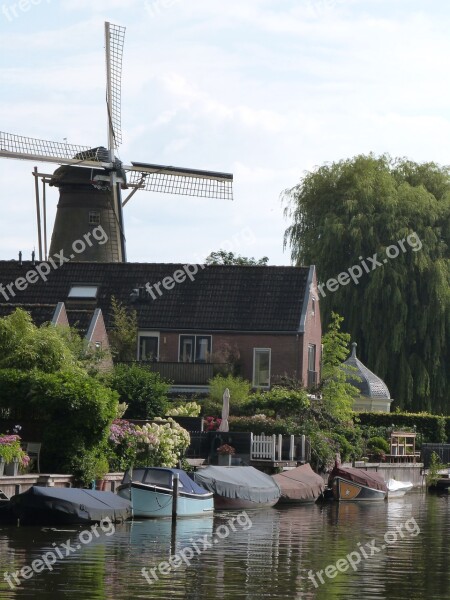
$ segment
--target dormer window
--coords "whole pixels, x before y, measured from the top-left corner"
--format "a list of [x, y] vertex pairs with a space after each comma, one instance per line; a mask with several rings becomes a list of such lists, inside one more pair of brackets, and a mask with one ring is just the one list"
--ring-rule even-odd
[[68, 298], [91, 299], [96, 299], [98, 291], [98, 286], [94, 285], [73, 285], [70, 289], [68, 296]]

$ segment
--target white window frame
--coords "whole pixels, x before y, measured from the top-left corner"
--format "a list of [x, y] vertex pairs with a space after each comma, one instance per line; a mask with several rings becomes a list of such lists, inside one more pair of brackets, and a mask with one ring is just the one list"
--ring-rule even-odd
[[[253, 348], [253, 362], [252, 379], [252, 383], [254, 388], [263, 389], [270, 389], [271, 375], [271, 348]], [[268, 385], [257, 385], [255, 381], [256, 359], [256, 352], [269, 352], [269, 370]]]
[[138, 332], [137, 349], [137, 360], [139, 361], [141, 360], [140, 355], [140, 341], [141, 337], [156, 337], [158, 340], [157, 356], [157, 360], [159, 360], [160, 352], [160, 332], [152, 331], [139, 330]]

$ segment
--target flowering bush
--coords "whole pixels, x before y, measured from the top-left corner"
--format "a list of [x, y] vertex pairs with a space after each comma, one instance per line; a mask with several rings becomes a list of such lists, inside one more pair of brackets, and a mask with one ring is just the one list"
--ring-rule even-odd
[[15, 434], [0, 434], [0, 457], [2, 457], [5, 463], [9, 463], [18, 460], [21, 466], [24, 467], [29, 466], [30, 458], [24, 450], [22, 450], [20, 442], [21, 439], [19, 435]]
[[143, 466], [175, 467], [183, 454], [190, 444], [190, 434], [170, 417], [166, 420], [156, 418], [154, 422], [145, 424], [142, 427], [136, 426], [136, 430], [139, 435], [138, 461], [146, 464]]
[[218, 429], [221, 423], [222, 419], [211, 416], [207, 416], [209, 417], [205, 417], [203, 422], [205, 431], [214, 431]]
[[227, 444], [223, 444], [217, 448], [217, 453], [221, 455], [231, 455], [235, 454], [235, 448]]
[[194, 402], [188, 402], [179, 405], [166, 411], [166, 416], [178, 416], [197, 417], [200, 415], [201, 407], [198, 403]]
[[135, 462], [138, 445], [141, 435], [137, 430], [135, 425], [123, 419], [115, 419], [111, 426], [108, 440], [109, 454], [109, 465], [111, 470], [119, 472], [123, 471]]

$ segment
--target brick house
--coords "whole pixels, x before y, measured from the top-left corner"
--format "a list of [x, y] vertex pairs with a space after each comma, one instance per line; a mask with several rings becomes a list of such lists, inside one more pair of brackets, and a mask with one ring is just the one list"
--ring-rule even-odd
[[170, 264], [69, 262], [49, 272], [46, 281], [27, 274], [40, 266], [29, 261], [0, 261], [0, 315], [7, 314], [19, 306], [30, 312], [37, 324], [47, 321], [81, 326], [92, 343], [108, 348], [107, 331], [112, 327], [111, 300], [113, 296], [124, 305], [137, 313], [138, 324], [136, 358], [174, 382], [174, 388], [179, 391], [206, 391], [208, 380], [217, 373], [234, 372], [249, 380], [255, 388], [267, 388], [282, 375], [299, 378], [306, 386], [316, 383], [319, 377], [321, 354], [321, 326], [315, 267], [257, 266], [215, 266]]

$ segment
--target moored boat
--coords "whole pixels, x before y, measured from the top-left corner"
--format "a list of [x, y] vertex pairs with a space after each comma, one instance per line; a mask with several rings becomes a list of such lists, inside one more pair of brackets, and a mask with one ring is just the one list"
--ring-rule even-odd
[[374, 501], [385, 500], [388, 489], [385, 481], [380, 475], [362, 469], [350, 467], [343, 467], [336, 463], [329, 477], [329, 484], [332, 490], [334, 500], [342, 501]]
[[172, 468], [146, 467], [126, 471], [121, 484], [117, 490], [118, 495], [132, 502], [133, 516], [139, 518], [155, 518], [172, 516], [174, 480], [176, 474], [179, 478], [179, 483], [176, 513], [178, 517], [185, 517], [212, 514], [214, 507], [213, 494], [199, 485], [190, 478], [184, 470]]
[[226, 467], [211, 465], [194, 472], [195, 481], [210, 491], [214, 493], [214, 509], [219, 510], [233, 510], [263, 508], [274, 506], [279, 500], [281, 493], [279, 486], [273, 478], [258, 470], [249, 466]]
[[9, 504], [14, 517], [24, 525], [52, 525], [85, 524], [100, 522], [108, 519], [114, 523], [123, 521], [132, 517], [131, 503], [111, 492], [69, 488], [56, 488], [33, 486], [27, 491], [12, 497]]
[[307, 463], [290, 470], [283, 471], [283, 472], [272, 476], [281, 489], [281, 495], [279, 501], [280, 504], [285, 503], [294, 503], [298, 504], [309, 503], [314, 503], [323, 494], [325, 487], [325, 483], [321, 476], [317, 474], [312, 470], [311, 466]]
[[387, 482], [388, 492], [388, 499], [395, 497], [395, 498], [404, 496], [406, 492], [410, 491], [413, 487], [413, 484], [410, 482], [401, 482], [392, 478]]

